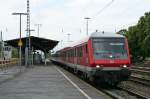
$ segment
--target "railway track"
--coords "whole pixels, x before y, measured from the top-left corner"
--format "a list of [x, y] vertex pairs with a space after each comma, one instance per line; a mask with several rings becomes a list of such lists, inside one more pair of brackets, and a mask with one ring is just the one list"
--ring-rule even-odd
[[[92, 86], [101, 91], [110, 96], [114, 99], [150, 99], [150, 97], [142, 94], [140, 91], [130, 87], [122, 85], [120, 85], [114, 88], [112, 86], [112, 90], [111, 88], [107, 89], [108, 88], [104, 89], [106, 88], [102, 88], [98, 86], [92, 85]], [[146, 80], [146, 79], [142, 81], [142, 78], [139, 78], [132, 76], [130, 80], [134, 81], [135, 83], [139, 83], [145, 86], [150, 86], [149, 81]]]
[[150, 99], [150, 97], [148, 96], [143, 95], [141, 92], [130, 87], [124, 86], [118, 86], [119, 89], [129, 93], [129, 94], [134, 96], [139, 99]]
[[132, 75], [131, 76], [129, 80], [130, 81], [138, 83], [143, 85], [146, 86], [150, 87], [150, 80], [149, 79], [145, 79], [138, 76]]
[[134, 66], [131, 68], [136, 69], [142, 70], [140, 69], [145, 70], [147, 71], [150, 70], [150, 67], [138, 66]]
[[104, 89], [106, 88], [96, 87], [98, 86], [95, 87], [94, 85], [94, 87], [108, 95], [112, 97], [114, 98], [112, 99], [149, 99], [150, 97], [146, 96], [142, 94], [136, 90], [123, 86], [118, 86], [114, 88], [106, 89], [108, 88]]
[[129, 80], [130, 81], [138, 83], [143, 85], [146, 86], [150, 87], [150, 67], [143, 67], [139, 66], [141, 67], [137, 66], [133, 66], [131, 70], [132, 72], [132, 74]]
[[131, 69], [132, 73], [134, 73], [144, 75], [150, 75], [150, 70], [137, 69], [133, 68]]
[[[71, 73], [71, 76], [73, 75], [74, 76], [85, 82], [87, 86], [91, 86], [97, 90], [97, 92], [101, 94], [101, 92], [108, 96], [108, 97], [110, 97], [111, 99], [125, 99], [123, 97], [109, 90], [106, 90], [106, 89], [100, 89], [98, 87], [96, 87], [96, 85], [86, 80], [86, 79], [83, 79], [84, 78], [78, 75], [74, 75], [74, 73], [66, 69], [66, 68], [63, 68], [63, 67], [59, 66], [59, 68], [61, 68], [61, 70], [65, 71], [66, 73], [65, 73], [68, 76], [69, 73], [69, 77]], [[74, 78], [74, 77], [71, 77], [71, 79]], [[93, 97], [92, 99], [94, 99]], [[76, 79], [73, 80], [75, 82], [74, 80]], [[70, 78], [70, 77], [69, 78]], [[78, 83], [79, 84], [79, 83]], [[80, 85], [79, 85], [80, 86]]]
[[[113, 98], [111, 99], [140, 99], [138, 98], [143, 99], [147, 99], [147, 97], [141, 95], [133, 92], [131, 90], [129, 91], [130, 90], [125, 90], [125, 87], [124, 89], [120, 87], [114, 88], [110, 89], [112, 88], [106, 89], [108, 88], [102, 88], [93, 84], [90, 83], [82, 78], [82, 77], [75, 75], [76, 76], [81, 79], [83, 80], [97, 89], [102, 92], [111, 97]], [[72, 71], [71, 73], [73, 74]]]
[[106, 94], [110, 96], [114, 99], [124, 99], [123, 96], [117, 94], [113, 91], [116, 91], [116, 89], [106, 90], [108, 89], [98, 89], [100, 90]]
[[[109, 96], [113, 98], [111, 99], [149, 99], [150, 97], [147, 96], [140, 93], [139, 90], [137, 90], [133, 88], [127, 86], [121, 85], [123, 86], [117, 86], [117, 88], [111, 88], [113, 89], [109, 88], [110, 89], [105, 88], [101, 88], [98, 86], [92, 84], [87, 81], [85, 81], [82, 77], [75, 75], [76, 76], [79, 78], [83, 80], [97, 89], [102, 92], [108, 95]], [[144, 86], [145, 84], [145, 82], [140, 82], [139, 78], [136, 82], [137, 83], [138, 82], [139, 83], [143, 83]], [[132, 79], [130, 80], [134, 80], [135, 82], [136, 76], [134, 79], [134, 76], [130, 78]], [[72, 73], [74, 76], [73, 72], [69, 72]]]

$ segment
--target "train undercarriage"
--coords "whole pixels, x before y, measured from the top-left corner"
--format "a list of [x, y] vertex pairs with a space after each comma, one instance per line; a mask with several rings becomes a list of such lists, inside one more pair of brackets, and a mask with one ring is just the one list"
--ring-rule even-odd
[[90, 80], [98, 84], [107, 84], [113, 86], [115, 86], [119, 84], [120, 82], [125, 81], [129, 78], [131, 74], [130, 70], [126, 69], [122, 69], [122, 70], [111, 71], [107, 71], [99, 70], [95, 71], [92, 75], [89, 76], [89, 80]]
[[74, 73], [82, 78], [87, 80], [98, 85], [106, 85], [115, 86], [119, 84], [121, 82], [126, 80], [130, 77], [131, 73], [132, 72], [128, 69], [114, 70], [116, 71], [112, 70], [110, 71], [106, 70], [108, 71], [104, 70], [106, 71], [99, 69], [94, 69], [90, 71], [85, 71], [78, 68], [73, 68], [73, 66], [68, 66], [68, 65], [61, 62], [56, 61], [52, 60], [52, 62], [56, 64], [56, 63], [63, 66], [64, 68], [69, 70], [70, 71]]

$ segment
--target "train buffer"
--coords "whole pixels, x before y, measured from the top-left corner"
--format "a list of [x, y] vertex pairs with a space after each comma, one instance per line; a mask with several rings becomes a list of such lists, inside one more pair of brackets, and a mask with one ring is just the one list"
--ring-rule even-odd
[[59, 67], [52, 65], [48, 66], [35, 66], [31, 68], [27, 68], [24, 72], [8, 81], [6, 81], [0, 84], [0, 99], [111, 99], [110, 97], [101, 92], [94, 88], [90, 85], [86, 83], [80, 79]]

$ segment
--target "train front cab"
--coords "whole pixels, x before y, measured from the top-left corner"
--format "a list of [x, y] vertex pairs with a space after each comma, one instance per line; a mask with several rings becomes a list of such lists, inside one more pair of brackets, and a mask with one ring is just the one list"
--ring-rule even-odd
[[120, 82], [128, 79], [131, 73], [130, 68], [130, 57], [127, 40], [124, 38], [101, 38], [103, 39], [97, 38], [92, 38], [88, 41], [89, 63], [90, 64], [88, 68], [89, 68], [88, 76], [93, 79], [102, 82], [106, 82], [112, 84], [116, 84]]

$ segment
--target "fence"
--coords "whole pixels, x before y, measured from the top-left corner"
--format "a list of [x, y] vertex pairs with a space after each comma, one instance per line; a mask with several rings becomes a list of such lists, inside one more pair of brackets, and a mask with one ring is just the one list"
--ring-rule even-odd
[[19, 59], [17, 58], [12, 58], [14, 59], [10, 59], [4, 60], [0, 59], [0, 69], [7, 68], [11, 66], [17, 65], [19, 63]]

